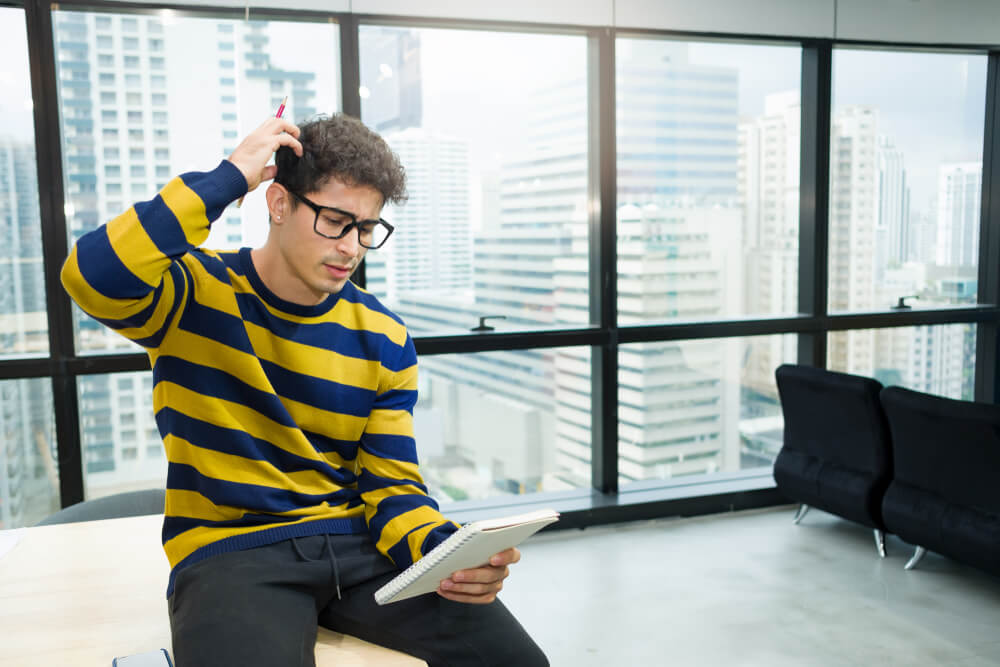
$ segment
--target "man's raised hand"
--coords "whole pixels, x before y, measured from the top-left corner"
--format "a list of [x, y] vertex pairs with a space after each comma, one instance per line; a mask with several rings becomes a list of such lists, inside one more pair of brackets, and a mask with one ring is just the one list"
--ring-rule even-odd
[[268, 166], [267, 163], [280, 146], [290, 146], [300, 158], [303, 150], [298, 138], [300, 131], [296, 125], [285, 119], [272, 117], [251, 133], [247, 135], [228, 158], [243, 174], [248, 184], [248, 192], [253, 191], [260, 183], [274, 178], [277, 170], [274, 165]]

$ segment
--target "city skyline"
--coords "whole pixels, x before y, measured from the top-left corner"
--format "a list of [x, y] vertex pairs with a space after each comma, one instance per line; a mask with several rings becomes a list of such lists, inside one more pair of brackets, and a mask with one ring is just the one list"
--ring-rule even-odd
[[[481, 314], [508, 317], [491, 323], [502, 329], [589, 325], [588, 128], [584, 37], [361, 28], [363, 85], [382, 113], [378, 122], [411, 171], [411, 202], [396, 212], [398, 248], [370, 255], [369, 287], [404, 317], [414, 334], [469, 329]], [[623, 326], [676, 319], [706, 320], [797, 311], [799, 48], [622, 39], [618, 47], [619, 322]], [[340, 71], [326, 63], [270, 60], [273, 27], [263, 22], [140, 19], [59, 11], [55, 23], [75, 36], [58, 45], [68, 224], [73, 237], [92, 228], [185, 168], [211, 169], [205, 153], [224, 155], [279, 97], [291, 94], [291, 114], [319, 112]], [[921, 152], [912, 151], [892, 109], [835, 102], [831, 122], [831, 309], [881, 310], [898, 297], [922, 291], [922, 305], [973, 302], [978, 221], [976, 164], [935, 148], [933, 201], [952, 203], [926, 211], [910, 205], [921, 183]], [[561, 348], [421, 358], [423, 373], [415, 424], [431, 484], [452, 499], [589, 485], [590, 349]], [[766, 464], [781, 433], [772, 369], [795, 358], [795, 336], [624, 345], [619, 353], [621, 481], [732, 471]], [[78, 381], [88, 496], [153, 481], [165, 465], [149, 402], [149, 373], [85, 376]], [[975, 348], [975, 327], [951, 325], [830, 334], [830, 367], [873, 375], [957, 397], [972, 390], [968, 371]], [[215, 226], [210, 246], [231, 247], [259, 242], [264, 214], [260, 198], [248, 198], [245, 210], [229, 209]], [[78, 312], [81, 348], [90, 354], [131, 348]], [[9, 261], [18, 244], [7, 244], [5, 284], [30, 285], [41, 277], [40, 250], [24, 264]], [[43, 292], [33, 306], [22, 300], [6, 307], [22, 319], [7, 336], [38, 336], [40, 325], [23, 315], [45, 312]], [[202, 60], [180, 40], [197, 31], [214, 52], [194, 79], [181, 79], [182, 64]], [[950, 235], [963, 250], [956, 267], [926, 255], [929, 239]], [[970, 112], [950, 113], [942, 137], [966, 136]], [[518, 53], [503, 68], [488, 67], [497, 43]], [[962, 86], [985, 88], [985, 72], [967, 64]], [[5, 233], [39, 229], [37, 216], [23, 215]], [[199, 108], [187, 103], [190, 86], [211, 90]], [[315, 24], [325, 49], [337, 45], [329, 26]], [[10, 393], [17, 400], [51, 405], [51, 397]], [[843, 87], [834, 73], [841, 101], [866, 95]], [[966, 57], [949, 55], [944, 72]], [[555, 47], [565, 58], [544, 58]], [[9, 189], [23, 198], [26, 184]], [[483, 438], [475, 427], [492, 424]]]

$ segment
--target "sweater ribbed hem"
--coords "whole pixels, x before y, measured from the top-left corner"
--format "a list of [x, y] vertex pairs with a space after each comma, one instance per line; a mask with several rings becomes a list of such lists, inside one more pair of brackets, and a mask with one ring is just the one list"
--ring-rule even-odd
[[176, 575], [182, 569], [212, 556], [235, 551], [240, 551], [273, 544], [287, 539], [325, 534], [358, 534], [367, 532], [367, 526], [363, 517], [316, 520], [289, 526], [283, 525], [229, 537], [206, 545], [194, 551], [172, 568], [165, 597], [169, 598], [173, 592]]

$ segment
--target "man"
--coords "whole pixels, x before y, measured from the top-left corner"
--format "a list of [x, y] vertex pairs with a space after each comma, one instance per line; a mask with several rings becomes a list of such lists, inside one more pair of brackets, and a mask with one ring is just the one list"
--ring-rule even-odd
[[[348, 279], [368, 250], [385, 242], [393, 228], [379, 217], [384, 203], [405, 200], [405, 172], [385, 142], [355, 119], [339, 115], [298, 126], [279, 118], [268, 119], [213, 171], [176, 177], [152, 200], [140, 204], [78, 240], [65, 263], [61, 280], [71, 296], [87, 313], [148, 349], [154, 376], [154, 409], [169, 463], [163, 541], [171, 568], [167, 592], [175, 658], [179, 666], [312, 665], [317, 624], [421, 657], [432, 665], [545, 665], [544, 655], [495, 596], [520, 552], [513, 548], [494, 556], [488, 566], [456, 572], [436, 592], [379, 608], [372, 592], [457, 529], [438, 512], [419, 475], [411, 420], [416, 394], [416, 350], [400, 319]], [[212, 223], [228, 205], [271, 178], [266, 193], [271, 228], [262, 248], [220, 252], [201, 249]], [[276, 150], [276, 166], [265, 166]]]

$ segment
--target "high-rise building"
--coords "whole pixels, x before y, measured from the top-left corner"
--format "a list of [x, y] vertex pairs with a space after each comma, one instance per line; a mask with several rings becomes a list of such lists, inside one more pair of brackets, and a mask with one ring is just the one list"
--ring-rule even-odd
[[0, 351], [9, 354], [45, 354], [48, 348], [48, 332], [41, 244], [36, 167], [33, 144], [16, 142], [8, 137], [0, 137]]
[[897, 148], [891, 138], [880, 134], [878, 138], [877, 154], [878, 166], [878, 215], [876, 227], [877, 240], [876, 257], [876, 280], [880, 283], [887, 266], [902, 264], [910, 259], [910, 195], [902, 151]]
[[422, 127], [423, 109], [423, 92], [422, 88], [420, 35], [417, 30], [371, 26], [364, 26], [360, 38], [360, 51], [362, 98], [362, 116], [367, 124], [380, 133], [404, 130], [413, 127]]
[[[847, 106], [835, 111], [831, 132], [831, 176], [829, 238], [829, 311], [836, 312], [868, 310], [875, 305], [875, 260], [876, 224], [878, 213], [878, 163], [877, 156], [878, 114], [873, 108], [862, 106]], [[871, 377], [874, 369], [874, 333], [870, 330], [857, 330], [829, 335], [828, 361], [830, 368]]]
[[[44, 355], [48, 349], [47, 326], [35, 156], [33, 146], [0, 135], [0, 352], [13, 355]], [[53, 404], [50, 383], [43, 379], [0, 380], [0, 529], [33, 524], [58, 508], [59, 487], [53, 421]]]
[[982, 188], [982, 162], [966, 162], [940, 165], [939, 170], [938, 187], [937, 264], [956, 267], [978, 266], [980, 204]]
[[[798, 243], [800, 102], [798, 90], [766, 96], [763, 116], [743, 119], [740, 124], [740, 192], [742, 203], [745, 274], [742, 313], [762, 315], [794, 313], [798, 311]], [[795, 359], [794, 338], [787, 336], [771, 336], [751, 341], [744, 385], [763, 397], [777, 400], [774, 384], [774, 369], [783, 362]]]
[[[239, 139], [241, 128], [254, 127], [287, 97], [286, 117], [299, 119], [316, 115], [316, 72], [283, 69], [272, 64], [269, 55], [268, 23], [163, 18], [59, 11], [54, 14], [60, 93], [68, 226], [74, 240], [125, 209], [133, 202], [151, 198], [174, 174], [211, 168], [213, 155], [220, 159], [232, 153]], [[149, 374], [90, 375], [79, 378], [81, 434], [88, 497], [155, 483], [161, 483], [166, 471], [163, 449], [153, 415]], [[260, 243], [266, 235], [266, 212], [260, 199], [240, 209], [231, 206], [213, 225], [206, 247], [223, 248]], [[76, 310], [80, 349], [88, 352], [137, 347]]]
[[473, 281], [469, 151], [467, 141], [420, 128], [386, 134], [385, 138], [405, 166], [410, 197], [404, 207], [387, 206], [384, 214], [396, 228], [389, 244], [367, 256], [366, 273], [370, 289], [383, 296], [391, 305], [407, 293], [434, 294], [460, 294], [469, 290]]

